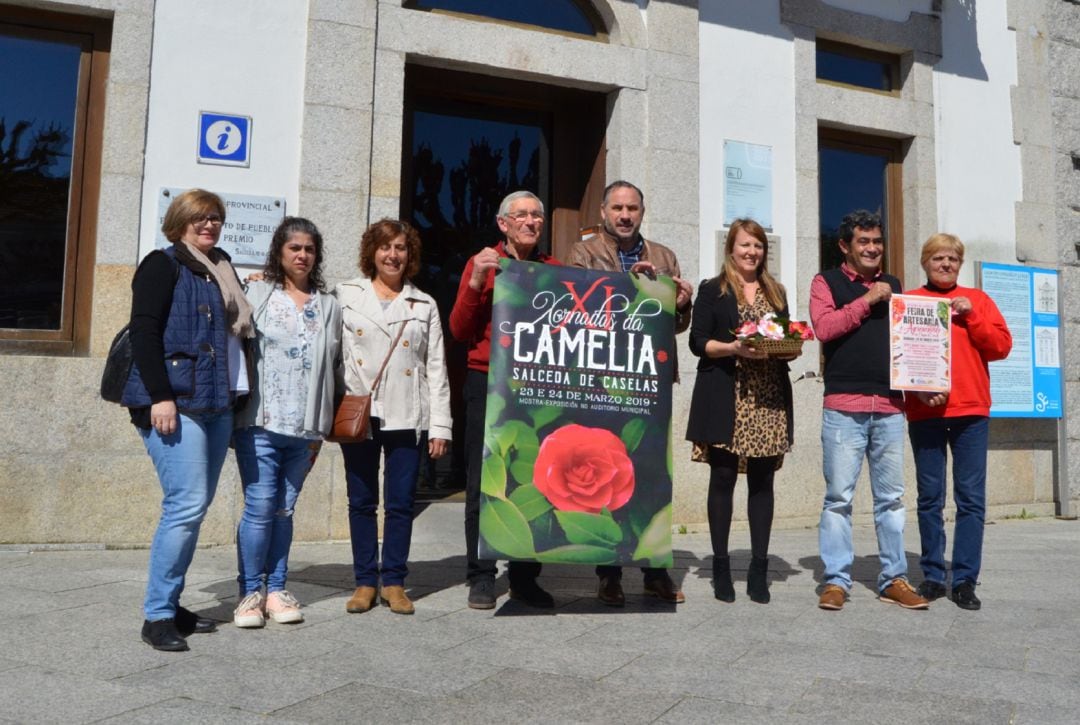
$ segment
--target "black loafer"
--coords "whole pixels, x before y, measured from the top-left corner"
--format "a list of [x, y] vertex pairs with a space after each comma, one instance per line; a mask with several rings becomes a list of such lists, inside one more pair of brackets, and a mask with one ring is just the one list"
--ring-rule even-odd
[[180, 635], [184, 637], [194, 634], [203, 634], [217, 631], [217, 623], [215, 620], [203, 618], [190, 611], [183, 607], [178, 607], [175, 618], [176, 628]]
[[599, 577], [598, 590], [597, 594], [599, 601], [608, 606], [620, 608], [625, 607], [625, 595], [621, 585], [621, 579], [616, 576], [607, 575]]
[[973, 583], [965, 581], [953, 587], [951, 597], [954, 603], [959, 607], [966, 610], [975, 611], [981, 609], [981, 602], [975, 593], [975, 587]]
[[142, 640], [157, 650], [166, 651], [185, 651], [189, 650], [187, 643], [177, 630], [175, 620], [170, 618], [161, 620], [153, 621], [144, 620], [141, 634]]
[[919, 586], [917, 590], [918, 594], [931, 602], [946, 596], [947, 591], [944, 584], [930, 580], [924, 580]]
[[512, 583], [509, 594], [510, 598], [521, 602], [531, 607], [549, 609], [554, 607], [554, 600], [551, 594], [540, 587], [534, 578]]

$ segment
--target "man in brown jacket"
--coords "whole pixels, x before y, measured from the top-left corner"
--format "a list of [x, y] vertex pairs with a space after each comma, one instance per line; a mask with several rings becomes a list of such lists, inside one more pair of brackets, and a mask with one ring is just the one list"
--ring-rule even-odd
[[[618, 180], [608, 185], [604, 192], [601, 208], [602, 225], [595, 233], [574, 244], [567, 260], [567, 265], [604, 271], [642, 273], [650, 276], [667, 275], [673, 278], [677, 286], [675, 333], [687, 330], [691, 320], [692, 285], [682, 278], [676, 255], [667, 246], [644, 239], [639, 232], [645, 209], [641, 189], [626, 181]], [[673, 603], [685, 602], [685, 597], [672, 580], [666, 569], [643, 567], [645, 594]], [[598, 599], [609, 606], [621, 607], [625, 605], [625, 597], [621, 584], [622, 566], [601, 565], [595, 568], [599, 578]]]

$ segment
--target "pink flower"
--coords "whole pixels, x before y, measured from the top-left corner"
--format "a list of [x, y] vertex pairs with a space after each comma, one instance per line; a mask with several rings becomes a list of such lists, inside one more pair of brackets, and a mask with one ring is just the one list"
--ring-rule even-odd
[[736, 331], [736, 337], [742, 339], [753, 335], [757, 333], [758, 329], [757, 323], [753, 321], [746, 321], [739, 326]]
[[765, 339], [782, 340], [784, 337], [784, 331], [783, 327], [772, 319], [770, 315], [765, 315], [758, 325], [757, 330]]

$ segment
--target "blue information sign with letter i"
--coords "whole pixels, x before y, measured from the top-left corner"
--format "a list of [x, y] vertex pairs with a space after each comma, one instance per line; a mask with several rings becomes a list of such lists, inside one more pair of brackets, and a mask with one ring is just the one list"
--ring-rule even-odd
[[252, 119], [246, 116], [200, 111], [199, 118], [199, 134], [197, 159], [198, 163], [246, 167], [250, 166], [250, 154]]

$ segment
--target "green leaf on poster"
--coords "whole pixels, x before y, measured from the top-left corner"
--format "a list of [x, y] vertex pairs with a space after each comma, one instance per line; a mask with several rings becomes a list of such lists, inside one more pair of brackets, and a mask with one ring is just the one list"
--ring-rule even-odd
[[511, 420], [506, 422], [505, 426], [513, 431], [513, 446], [519, 451], [527, 449], [539, 449], [539, 442], [535, 430], [528, 424], [519, 420]]
[[539, 446], [524, 445], [524, 446], [516, 446], [516, 456], [515, 460], [526, 464], [530, 467], [534, 465], [539, 453]]
[[508, 420], [503, 424], [491, 430], [491, 434], [496, 441], [500, 452], [504, 457], [508, 456], [512, 448], [519, 450], [526, 449], [539, 449], [539, 442], [535, 432], [527, 423], [519, 420]]
[[624, 425], [621, 434], [621, 439], [629, 453], [633, 453], [639, 446], [644, 436], [647, 426], [646, 421], [642, 418], [633, 418]]
[[666, 466], [669, 480], [674, 480], [673, 459], [673, 455], [671, 441], [671, 432], [672, 424], [669, 420], [668, 433], [666, 443]]
[[665, 277], [652, 279], [642, 273], [631, 276], [638, 293], [630, 306], [630, 312], [636, 311], [638, 306], [651, 298], [660, 302], [662, 310], [670, 314], [675, 314], [675, 300], [676, 296], [673, 280]]
[[493, 422], [498, 420], [506, 406], [506, 402], [502, 395], [496, 394], [489, 394], [487, 398], [486, 409], [486, 419]]
[[516, 432], [514, 428], [509, 424], [513, 422], [508, 420], [506, 424], [491, 429], [490, 433], [496, 442], [500, 455], [505, 456], [509, 455], [510, 449], [514, 442]]
[[594, 514], [583, 512], [556, 510], [555, 516], [566, 534], [568, 540], [575, 544], [599, 546], [613, 546], [621, 542], [623, 535], [621, 527], [613, 520], [610, 514]]
[[673, 563], [671, 544], [672, 512], [671, 505], [668, 504], [657, 512], [641, 535], [633, 556], [635, 560], [646, 559], [651, 567], [670, 567]]
[[535, 556], [532, 534], [527, 521], [515, 505], [502, 499], [490, 499], [482, 502], [480, 514], [480, 532], [487, 544], [492, 548], [510, 558], [521, 558], [530, 559]]
[[517, 483], [521, 485], [532, 485], [533, 481], [534, 467], [535, 458], [533, 461], [524, 461], [519, 458], [512, 463], [509, 469], [511, 478]]
[[483, 462], [482, 466], [481, 491], [489, 496], [498, 499], [506, 499], [507, 472], [504, 459], [493, 451]]
[[600, 546], [594, 546], [578, 544], [572, 544], [557, 547], [537, 553], [535, 557], [538, 561], [548, 563], [601, 564], [609, 564], [617, 561], [616, 553], [613, 549]]
[[552, 509], [552, 505], [535, 486], [530, 484], [526, 485], [520, 485], [510, 494], [509, 499], [519, 510], [526, 520], [531, 522]]
[[561, 414], [561, 409], [554, 406], [547, 405], [532, 409], [529, 414], [532, 417], [534, 429], [539, 429], [547, 425], [557, 419]]

